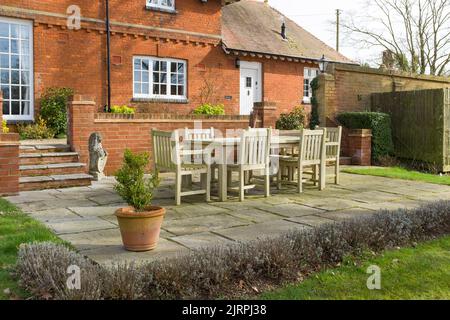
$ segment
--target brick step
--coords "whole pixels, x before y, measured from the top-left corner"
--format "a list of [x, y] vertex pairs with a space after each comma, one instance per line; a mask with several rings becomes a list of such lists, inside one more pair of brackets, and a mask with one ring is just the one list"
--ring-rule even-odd
[[66, 152], [70, 152], [70, 146], [66, 144], [54, 144], [48, 145], [44, 144], [42, 145], [36, 144], [32, 144], [28, 145], [26, 144], [20, 146], [20, 153], [30, 154], [35, 153], [45, 153]]
[[42, 176], [51, 175], [72, 174], [85, 173], [85, 169], [86, 165], [82, 163], [74, 162], [75, 163], [69, 162], [71, 163], [57, 163], [49, 164], [27, 165], [20, 165], [20, 177]]
[[37, 176], [31, 177], [20, 177], [19, 182], [20, 191], [29, 191], [51, 189], [72, 187], [87, 186], [91, 185], [92, 176], [87, 174], [68, 174], [64, 175]]
[[51, 153], [24, 153], [20, 154], [19, 161], [20, 165], [28, 165], [49, 164], [66, 163], [75, 162], [79, 162], [79, 157], [78, 153], [74, 152], [53, 152]]
[[352, 158], [350, 157], [340, 157], [340, 164], [343, 165], [351, 165], [352, 163]]

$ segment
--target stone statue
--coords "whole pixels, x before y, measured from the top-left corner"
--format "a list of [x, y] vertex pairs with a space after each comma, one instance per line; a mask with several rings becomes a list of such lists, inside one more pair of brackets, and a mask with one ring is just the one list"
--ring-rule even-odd
[[102, 143], [102, 137], [100, 133], [94, 132], [96, 133], [92, 133], [89, 139], [89, 155], [90, 159], [89, 164], [89, 172], [94, 178], [94, 180], [99, 181], [105, 177], [104, 172], [108, 157], [107, 151], [103, 148]]

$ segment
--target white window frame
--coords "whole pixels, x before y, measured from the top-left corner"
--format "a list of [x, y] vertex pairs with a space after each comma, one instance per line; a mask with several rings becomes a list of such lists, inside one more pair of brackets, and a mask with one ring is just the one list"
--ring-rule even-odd
[[[302, 91], [303, 99], [303, 103], [311, 104], [312, 93], [312, 90], [311, 83], [319, 74], [320, 73], [319, 68], [313, 68], [305, 67], [304, 69], [303, 82]], [[308, 81], [309, 90], [308, 91], [308, 96], [305, 95], [306, 88], [306, 81]]]
[[152, 0], [147, 0], [147, 7], [150, 8], [155, 8], [159, 9], [168, 10], [174, 11], [175, 9], [175, 0], [172, 0], [172, 6], [162, 4], [162, 2], [165, 0], [156, 0], [157, 2], [158, 3], [153, 3]]
[[[170, 100], [187, 100], [187, 62], [186, 60], [167, 58], [162, 58], [151, 56], [134, 56], [132, 61], [133, 75], [133, 98], [140, 99]], [[149, 60], [151, 63], [149, 63], [149, 89], [148, 94], [136, 93], [135, 89], [136, 79], [135, 70], [135, 61], [139, 59]], [[156, 61], [163, 62], [167, 62], [167, 86], [166, 90], [167, 94], [153, 94], [153, 71], [153, 62]], [[184, 80], [182, 84], [184, 90], [184, 95], [171, 95], [171, 63], [184, 63]], [[138, 82], [143, 84], [142, 80]], [[177, 84], [178, 87], [181, 84]]]
[[[34, 37], [34, 33], [33, 22], [29, 20], [24, 20], [11, 18], [1, 17], [0, 15], [0, 22], [16, 24], [29, 27], [30, 36], [29, 43], [29, 59], [30, 57], [29, 66], [29, 94], [30, 98], [29, 101], [30, 115], [13, 115], [3, 114], [3, 119], [10, 121], [34, 121], [34, 54], [33, 50], [34, 46], [33, 43]], [[9, 83], [11, 87], [11, 64], [9, 70], [10, 74], [10, 78]], [[19, 99], [19, 102], [22, 102], [22, 99]], [[1, 104], [0, 108], [4, 108]], [[11, 98], [11, 91], [10, 93], [10, 100]], [[5, 100], [4, 96], [2, 100]], [[20, 71], [23, 69], [19, 69]]]

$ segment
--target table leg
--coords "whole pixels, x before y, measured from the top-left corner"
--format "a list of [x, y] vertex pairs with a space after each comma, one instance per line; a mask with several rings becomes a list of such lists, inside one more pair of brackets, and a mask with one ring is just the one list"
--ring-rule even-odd
[[224, 164], [220, 164], [219, 167], [219, 201], [224, 202], [228, 201], [227, 200], [227, 166]]

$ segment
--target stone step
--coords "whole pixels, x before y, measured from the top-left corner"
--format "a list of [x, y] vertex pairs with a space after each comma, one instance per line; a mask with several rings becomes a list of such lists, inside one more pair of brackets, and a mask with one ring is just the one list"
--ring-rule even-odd
[[21, 153], [19, 157], [19, 161], [20, 165], [28, 165], [47, 164], [66, 163], [75, 162], [79, 162], [79, 157], [78, 153], [74, 152], [50, 152], [48, 153]]
[[86, 165], [82, 163], [74, 162], [68, 163], [61, 163], [29, 165], [20, 165], [20, 176], [23, 177], [41, 176], [52, 175], [70, 174], [85, 173], [85, 169]]
[[343, 165], [351, 165], [352, 163], [352, 158], [350, 157], [340, 157], [340, 164]]
[[26, 144], [20, 146], [20, 153], [30, 154], [33, 153], [46, 153], [65, 152], [70, 152], [70, 146], [66, 144]]
[[21, 177], [19, 180], [20, 191], [27, 191], [40, 190], [62, 188], [72, 187], [87, 186], [91, 185], [92, 176], [87, 174], [67, 174], [65, 175], [55, 175], [43, 176], [25, 177]]

